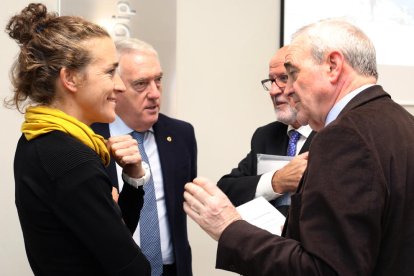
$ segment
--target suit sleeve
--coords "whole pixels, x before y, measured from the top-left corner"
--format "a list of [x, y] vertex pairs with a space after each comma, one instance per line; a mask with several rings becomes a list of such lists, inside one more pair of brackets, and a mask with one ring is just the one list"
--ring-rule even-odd
[[257, 130], [252, 138], [251, 145], [251, 150], [244, 159], [240, 161], [237, 168], [233, 168], [229, 174], [223, 176], [218, 182], [218, 186], [228, 197], [235, 206], [238, 206], [251, 200], [254, 199], [256, 193], [256, 189], [261, 176], [257, 174], [257, 159], [256, 152], [253, 145], [253, 141], [257, 132]]
[[379, 164], [371, 147], [360, 133], [351, 128], [330, 127], [325, 132], [314, 139], [311, 147], [307, 172], [297, 193], [292, 196], [292, 203], [287, 225], [286, 238], [275, 236], [266, 231], [255, 227], [243, 221], [234, 222], [223, 233], [218, 243], [217, 267], [246, 275], [289, 275], [372, 275], [381, 242], [381, 222], [386, 198], [385, 181]]
[[194, 128], [192, 127], [194, 126], [190, 125], [190, 133], [191, 133], [189, 137], [191, 137], [191, 143], [190, 141], [191, 149], [191, 179], [190, 179], [191, 181], [195, 178], [197, 177], [197, 166], [198, 150], [197, 145]]
[[118, 204], [121, 210], [123, 219], [132, 235], [135, 231], [137, 226], [140, 218], [140, 213], [143, 206], [143, 199], [144, 191], [142, 186], [137, 189], [126, 183], [124, 183], [122, 191], [119, 194]]

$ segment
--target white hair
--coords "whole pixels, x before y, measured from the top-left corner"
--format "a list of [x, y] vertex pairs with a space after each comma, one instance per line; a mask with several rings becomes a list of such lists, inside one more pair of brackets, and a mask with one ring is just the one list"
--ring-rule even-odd
[[322, 63], [325, 53], [329, 50], [339, 50], [343, 54], [345, 59], [350, 66], [361, 75], [368, 76], [372, 76], [378, 79], [378, 75], [376, 59], [376, 53], [374, 45], [365, 33], [361, 29], [342, 19], [326, 19], [303, 27], [293, 34], [292, 41], [293, 41], [298, 37], [304, 35], [309, 39], [311, 47], [312, 58], [318, 63]]

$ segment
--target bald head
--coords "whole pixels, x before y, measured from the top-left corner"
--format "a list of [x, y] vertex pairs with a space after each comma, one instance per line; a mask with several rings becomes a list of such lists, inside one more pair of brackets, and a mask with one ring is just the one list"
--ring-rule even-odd
[[288, 45], [280, 48], [274, 55], [271, 59], [269, 65], [269, 67], [276, 67], [281, 65], [283, 66], [285, 61], [285, 57], [287, 53], [289, 47]]

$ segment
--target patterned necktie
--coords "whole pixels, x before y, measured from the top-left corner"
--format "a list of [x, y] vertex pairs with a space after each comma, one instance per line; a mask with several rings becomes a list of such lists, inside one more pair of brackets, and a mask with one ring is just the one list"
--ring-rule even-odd
[[296, 146], [298, 141], [300, 137], [300, 133], [295, 130], [291, 130], [290, 133], [290, 137], [288, 145], [287, 154], [287, 156], [295, 156], [296, 154]]
[[[296, 154], [296, 149], [297, 143], [301, 135], [300, 133], [295, 130], [291, 130], [289, 131], [290, 135], [287, 151], [287, 156], [295, 156]], [[276, 199], [275, 202], [275, 207], [281, 206], [290, 205], [290, 193], [286, 193]]]
[[[140, 217], [140, 243], [142, 251], [149, 261], [151, 265], [152, 271], [151, 276], [160, 276], [163, 272], [163, 266], [160, 241], [160, 233], [154, 184], [153, 179], [151, 174], [150, 180], [144, 185], [144, 203]], [[133, 131], [131, 134], [133, 138], [137, 140], [140, 153], [143, 161], [150, 165], [143, 144], [145, 132], [144, 133]]]

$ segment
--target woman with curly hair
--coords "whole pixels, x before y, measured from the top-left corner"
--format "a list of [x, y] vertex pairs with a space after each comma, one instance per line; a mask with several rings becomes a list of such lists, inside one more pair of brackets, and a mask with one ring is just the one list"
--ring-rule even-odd
[[5, 30], [20, 48], [20, 53], [10, 72], [15, 94], [6, 104], [26, 114], [22, 127], [22, 135], [18, 142], [14, 163], [15, 185], [15, 200], [23, 233], [26, 251], [34, 275], [135, 275], [150, 275], [150, 265], [133, 239], [121, 216], [120, 210], [112, 195], [112, 185], [105, 169], [110, 161], [110, 154], [122, 166], [127, 188], [133, 189], [142, 206], [143, 188], [138, 184], [149, 175], [139, 153], [136, 141], [129, 135], [113, 137], [106, 141], [92, 131], [89, 125], [95, 122], [109, 123], [115, 119], [115, 109], [117, 94], [125, 92], [125, 86], [116, 72], [118, 63], [115, 46], [109, 35], [103, 28], [79, 17], [63, 16], [48, 12], [44, 5], [31, 3], [18, 14], [10, 18]]

